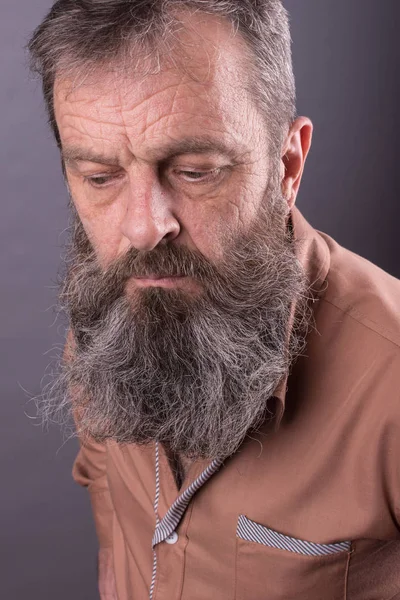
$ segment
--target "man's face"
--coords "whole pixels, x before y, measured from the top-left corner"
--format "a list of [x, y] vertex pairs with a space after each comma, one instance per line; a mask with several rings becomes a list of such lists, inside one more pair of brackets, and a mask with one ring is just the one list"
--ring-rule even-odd
[[[269, 178], [269, 164], [265, 126], [262, 118], [243, 88], [245, 73], [241, 64], [241, 45], [229, 37], [230, 27], [214, 18], [203, 16], [196, 25], [196, 34], [188, 35], [185, 45], [186, 58], [154, 75], [125, 77], [99, 71], [91, 80], [73, 90], [70, 81], [57, 81], [55, 92], [55, 113], [60, 132], [68, 182], [74, 202], [85, 229], [102, 263], [106, 265], [132, 247], [140, 251], [149, 251], [167, 240], [197, 251], [211, 260], [221, 259], [226, 244], [238, 233], [246, 230], [254, 219], [264, 198]], [[176, 280], [175, 287], [190, 283]], [[151, 282], [136, 281], [136, 285], [147, 285]]]
[[55, 110], [70, 191], [76, 210], [73, 252], [61, 297], [68, 314], [76, 343], [75, 356], [54, 385], [62, 406], [68, 404], [68, 391], [72, 389], [79, 418], [80, 434], [88, 433], [101, 441], [112, 439], [121, 443], [146, 443], [157, 440], [169, 446], [174, 452], [194, 458], [214, 458], [227, 456], [237, 449], [249, 429], [266, 418], [267, 402], [302, 344], [304, 331], [295, 331], [289, 336], [294, 304], [299, 307], [300, 322], [305, 324], [305, 279], [285, 224], [289, 207], [280, 190], [280, 166], [269, 159], [264, 122], [244, 90], [240, 42], [231, 40], [226, 25], [208, 17], [198, 17], [195, 34], [186, 33], [186, 60], [152, 75], [124, 77], [98, 71], [83, 85], [72, 89], [69, 81], [58, 80], [55, 91]]

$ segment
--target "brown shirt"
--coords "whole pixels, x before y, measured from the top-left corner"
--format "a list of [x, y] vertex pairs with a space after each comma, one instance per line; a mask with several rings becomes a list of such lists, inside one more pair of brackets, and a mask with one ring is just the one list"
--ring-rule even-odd
[[276, 425], [246, 439], [238, 453], [221, 463], [194, 462], [189, 468], [179, 491], [163, 446], [147, 447], [89, 444], [82, 447], [72, 471], [76, 482], [89, 487], [101, 551], [112, 557], [117, 599], [124, 600], [260, 600], [390, 600], [400, 597], [400, 282], [366, 260], [341, 247], [328, 236], [313, 229], [295, 208], [292, 214], [295, 238], [303, 241], [300, 258], [319, 299], [314, 304], [315, 327], [308, 336], [306, 351], [275, 395]]

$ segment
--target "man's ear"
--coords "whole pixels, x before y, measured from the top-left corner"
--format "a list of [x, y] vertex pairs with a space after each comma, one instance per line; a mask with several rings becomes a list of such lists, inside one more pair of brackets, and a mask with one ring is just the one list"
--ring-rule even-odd
[[311, 144], [313, 128], [312, 122], [306, 117], [299, 117], [293, 122], [282, 149], [281, 158], [281, 180], [282, 192], [288, 204], [290, 211], [293, 207], [296, 200], [304, 168], [305, 163]]

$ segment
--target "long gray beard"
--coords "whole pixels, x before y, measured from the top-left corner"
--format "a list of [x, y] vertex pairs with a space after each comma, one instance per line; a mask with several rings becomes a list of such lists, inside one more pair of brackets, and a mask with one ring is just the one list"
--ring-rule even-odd
[[[72, 408], [78, 418], [78, 433], [82, 436], [90, 435], [98, 441], [113, 440], [119, 443], [147, 444], [156, 440], [168, 446], [174, 453], [193, 459], [227, 457], [237, 450], [248, 432], [273, 416], [269, 413], [267, 402], [303, 347], [310, 316], [305, 275], [295, 253], [295, 245], [285, 225], [284, 201], [279, 199], [272, 210], [262, 212], [251, 230], [237, 238], [218, 265], [187, 249], [172, 245], [160, 246], [145, 254], [132, 249], [105, 270], [100, 267], [77, 215], [70, 266], [61, 291], [60, 300], [69, 316], [76, 343], [72, 359], [64, 364], [57, 378], [44, 395], [41, 410], [45, 418], [59, 416]], [[126, 294], [126, 284], [133, 274], [143, 275], [152, 273], [191, 275], [202, 285], [202, 292], [192, 295], [177, 289], [147, 288]]]

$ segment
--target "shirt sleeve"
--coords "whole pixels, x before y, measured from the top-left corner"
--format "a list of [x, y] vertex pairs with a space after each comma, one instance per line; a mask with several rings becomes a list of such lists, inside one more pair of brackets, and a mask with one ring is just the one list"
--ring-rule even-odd
[[106, 468], [107, 452], [106, 445], [98, 443], [91, 439], [86, 439], [80, 442], [80, 449], [73, 466], [72, 475], [76, 483], [87, 488], [89, 492], [90, 496], [96, 531], [100, 548], [110, 548], [112, 544], [113, 507], [108, 486]]

